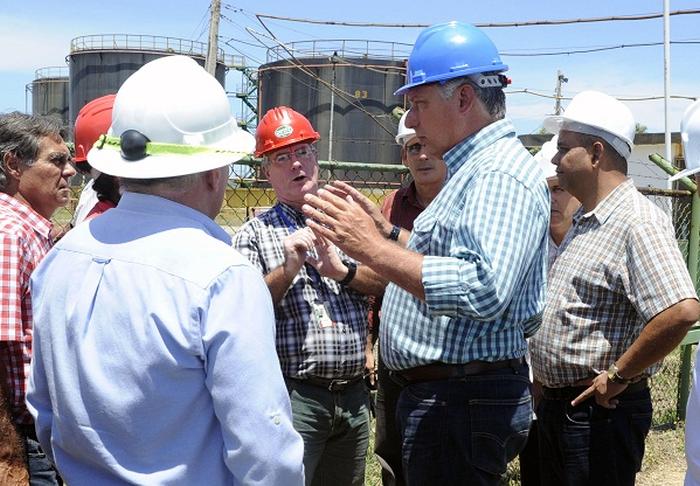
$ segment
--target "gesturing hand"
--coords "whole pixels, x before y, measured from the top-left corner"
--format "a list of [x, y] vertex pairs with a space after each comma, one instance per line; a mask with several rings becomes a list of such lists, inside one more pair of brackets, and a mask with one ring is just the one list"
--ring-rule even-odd
[[334, 181], [323, 188], [344, 199], [349, 196], [371, 217], [378, 230], [383, 237], [388, 238], [393, 226], [384, 216], [381, 212], [379, 207], [375, 204], [367, 197], [355, 188], [342, 181]]
[[614, 409], [617, 405], [619, 400], [614, 398], [627, 388], [627, 384], [617, 384], [609, 381], [607, 371], [602, 371], [596, 376], [591, 385], [572, 401], [572, 406], [576, 406], [590, 397], [594, 395], [596, 403], [605, 408]]
[[306, 260], [308, 252], [314, 249], [316, 237], [310, 228], [300, 228], [283, 239], [284, 254], [285, 258], [284, 264], [284, 270], [286, 274], [292, 276], [297, 274]]
[[309, 218], [306, 222], [308, 227], [312, 228], [315, 233], [325, 238], [340, 248], [345, 254], [362, 262], [372, 245], [384, 240], [371, 217], [364, 210], [350, 195], [342, 198], [322, 188], [317, 195], [305, 194], [305, 203], [302, 208], [303, 213]]
[[306, 256], [306, 262], [313, 266], [319, 273], [322, 276], [330, 278], [334, 280], [341, 280], [346, 276], [348, 269], [341, 260], [336, 250], [336, 247], [330, 243], [323, 237], [316, 237], [316, 250], [318, 257]]

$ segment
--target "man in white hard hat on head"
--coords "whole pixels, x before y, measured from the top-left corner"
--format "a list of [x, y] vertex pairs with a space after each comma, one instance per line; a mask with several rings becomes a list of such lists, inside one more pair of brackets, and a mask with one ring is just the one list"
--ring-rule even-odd
[[635, 122], [630, 110], [618, 100], [599, 92], [585, 91], [574, 97], [563, 115], [546, 118], [544, 127], [558, 134], [558, 152], [554, 159], [560, 184], [582, 203], [582, 207], [574, 214], [573, 223], [549, 272], [548, 297], [541, 328], [530, 341], [534, 376], [543, 386], [543, 398], [537, 409], [542, 485], [633, 485], [642, 462], [645, 438], [651, 425], [652, 407], [647, 378], [659, 369], [661, 360], [676, 347], [700, 313], [695, 290], [676, 242], [674, 231], [668, 216], [638, 192], [627, 175], [627, 162], [632, 150]]
[[34, 310], [34, 354], [28, 400], [42, 446], [51, 454], [67, 484], [229, 484], [303, 485], [302, 440], [292, 427], [290, 405], [274, 348], [274, 318], [271, 297], [258, 271], [230, 247], [230, 236], [213, 221], [221, 207], [228, 178], [228, 165], [253, 151], [254, 138], [237, 127], [223, 88], [192, 59], [174, 55], [149, 62], [126, 80], [116, 96], [109, 135], [103, 136], [88, 154], [89, 163], [100, 171], [120, 178], [125, 191], [117, 207], [69, 232], [34, 272], [31, 282]]
[[542, 172], [517, 137], [512, 123], [505, 117], [505, 66], [494, 43], [479, 29], [463, 22], [450, 22], [425, 28], [416, 41], [408, 62], [407, 82], [396, 94], [406, 94], [411, 106], [406, 122], [429, 153], [446, 161], [447, 175], [444, 187], [415, 221], [406, 248], [390, 240], [351, 191], [345, 198], [324, 190], [315, 195], [306, 195], [306, 212], [311, 228], [390, 281], [384, 297], [380, 335], [382, 360], [403, 385], [396, 410], [401, 429], [403, 469], [408, 484], [499, 484], [508, 463], [525, 445], [532, 414], [528, 368], [523, 359], [527, 349], [526, 337], [537, 329], [544, 301], [549, 198]]
[[[389, 194], [382, 204], [381, 213], [396, 229], [392, 230], [398, 235], [401, 228], [411, 232], [413, 228], [413, 222], [440, 192], [445, 180], [447, 169], [444, 161], [427, 153], [426, 148], [420, 141], [413, 129], [406, 127], [405, 121], [409, 112], [405, 112], [399, 122], [396, 141], [401, 147], [401, 161], [411, 172], [412, 180], [410, 184]], [[406, 484], [403, 474], [401, 456], [401, 439], [399, 429], [395, 419], [397, 402], [401, 389], [389, 376], [389, 371], [380, 358], [378, 364], [378, 385], [376, 405], [375, 452], [382, 467], [382, 481], [385, 486], [400, 486]], [[377, 298], [372, 306], [371, 319], [372, 334], [376, 336], [379, 330], [381, 311], [381, 299]]]
[[[700, 486], [700, 363], [696, 354], [695, 367], [692, 378], [693, 381], [687, 405], [686, 416], [685, 441], [685, 447], [687, 463], [687, 471], [685, 479], [685, 486]], [[673, 181], [688, 176], [694, 176], [695, 181], [700, 187], [700, 101], [696, 101], [685, 110], [681, 123], [681, 135], [684, 151], [685, 169], [669, 179]]]

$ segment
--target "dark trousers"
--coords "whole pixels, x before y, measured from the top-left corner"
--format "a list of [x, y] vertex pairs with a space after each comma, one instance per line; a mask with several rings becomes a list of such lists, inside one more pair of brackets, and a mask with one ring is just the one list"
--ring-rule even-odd
[[396, 419], [397, 402], [402, 388], [390, 377], [388, 370], [379, 356], [378, 367], [378, 386], [376, 400], [376, 407], [375, 442], [374, 451], [382, 468], [382, 485], [387, 486], [401, 486], [405, 484], [402, 468], [401, 449], [401, 437]]
[[521, 486], [540, 486], [541, 482], [539, 467], [540, 469], [538, 430], [538, 421], [533, 419], [530, 429], [526, 445], [519, 455], [519, 462]]
[[634, 485], [636, 473], [640, 470], [643, 456], [645, 439], [651, 426], [652, 408], [649, 388], [638, 391], [623, 393], [618, 396], [619, 402], [616, 409], [606, 409], [596, 404], [593, 398], [573, 407], [569, 404], [573, 397], [558, 399], [542, 399], [537, 411], [540, 452], [541, 484], [545, 486], [577, 486], [592, 485], [599, 486]]
[[530, 385], [527, 365], [521, 365], [517, 369], [503, 368], [465, 378], [409, 384], [401, 392], [398, 404], [398, 416], [402, 432], [402, 456], [404, 472], [407, 484], [419, 486], [428, 485], [497, 485], [508, 464], [525, 445], [532, 416]]

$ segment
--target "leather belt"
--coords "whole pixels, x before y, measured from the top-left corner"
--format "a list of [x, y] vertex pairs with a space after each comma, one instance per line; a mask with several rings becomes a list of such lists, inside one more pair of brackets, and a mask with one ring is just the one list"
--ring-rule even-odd
[[[554, 388], [543, 386], [543, 398], [549, 400], [572, 400], [578, 396], [590, 386], [574, 386]], [[632, 393], [644, 390], [649, 386], [646, 378], [644, 378], [627, 386], [620, 395], [624, 395], [626, 393]]]
[[524, 358], [515, 358], [513, 359], [492, 362], [482, 361], [474, 361], [464, 364], [433, 363], [426, 365], [398, 371], [391, 371], [390, 374], [405, 384], [463, 378], [469, 376], [482, 374], [490, 371], [507, 368], [517, 369], [525, 364]]
[[321, 387], [333, 392], [343, 391], [350, 386], [362, 380], [364, 376], [360, 375], [356, 377], [345, 379], [331, 379], [319, 377], [309, 376], [302, 378], [292, 378], [295, 380], [300, 381], [315, 386]]

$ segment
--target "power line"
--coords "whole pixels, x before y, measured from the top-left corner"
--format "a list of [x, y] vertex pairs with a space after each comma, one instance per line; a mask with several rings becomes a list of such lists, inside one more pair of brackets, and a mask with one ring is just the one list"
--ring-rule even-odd
[[[561, 97], [524, 88], [524, 89], [504, 91], [507, 95], [514, 94], [525, 94], [551, 99], [571, 100], [572, 97], [561, 96]], [[664, 99], [664, 96], [638, 96], [636, 97], [617, 97], [615, 98], [621, 101], [635, 102], [648, 101], [654, 101]], [[693, 101], [697, 99], [696, 97], [681, 95], [671, 95], [671, 99], [681, 99]]]
[[[477, 27], [486, 28], [519, 27], [549, 25], [559, 25], [616, 21], [626, 21], [649, 20], [663, 17], [663, 13], [646, 14], [600, 17], [570, 19], [548, 20], [541, 20], [518, 22], [486, 23], [479, 23], [473, 24]], [[432, 24], [404, 23], [349, 22], [344, 21], [320, 20], [278, 16], [266, 14], [254, 14], [259, 19], [264, 18], [274, 20], [314, 24], [353, 27], [407, 28], [426, 28]], [[700, 13], [700, 9], [688, 9], [684, 10], [676, 10], [669, 13], [670, 16], [683, 15], [690, 15]]]
[[[646, 43], [641, 43], [625, 44], [610, 46], [585, 48], [566, 51], [555, 51], [535, 53], [500, 52], [500, 56], [519, 57], [529, 57], [552, 56], [566, 55], [592, 53], [619, 49], [656, 46], [663, 45], [663, 42], [648, 42]], [[670, 44], [682, 44], [686, 45], [691, 44], [700, 44], [700, 41], [671, 41]]]

